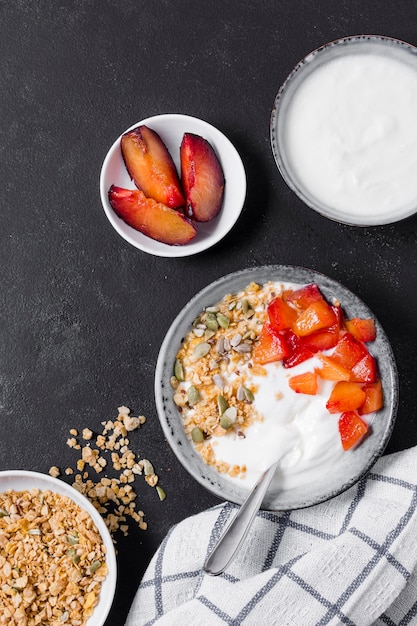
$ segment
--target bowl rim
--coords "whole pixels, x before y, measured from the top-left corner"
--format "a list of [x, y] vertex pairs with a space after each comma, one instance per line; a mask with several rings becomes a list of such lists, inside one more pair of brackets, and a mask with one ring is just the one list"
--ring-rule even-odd
[[[194, 116], [177, 113], [166, 113], [147, 117], [133, 124], [123, 131], [113, 142], [106, 154], [100, 172], [99, 183], [100, 199], [106, 216], [115, 230], [123, 239], [142, 252], [161, 257], [177, 258], [190, 256], [201, 253], [217, 244], [229, 233], [236, 223], [243, 209], [246, 200], [247, 184], [246, 174], [242, 159], [236, 148], [227, 136], [215, 126], [204, 120]], [[110, 164], [120, 149], [120, 140], [123, 134], [143, 124], [152, 125], [169, 125], [173, 128], [183, 124], [183, 132], [194, 132], [202, 135], [206, 134], [210, 136], [209, 140], [221, 162], [224, 171], [226, 182], [223, 206], [218, 216], [207, 223], [197, 223], [198, 230], [196, 238], [181, 246], [169, 245], [152, 239], [129, 226], [115, 214], [108, 201], [108, 193], [109, 185], [106, 179]], [[234, 196], [229, 196], [228, 188], [232, 185]], [[187, 129], [187, 124], [191, 125], [194, 130]], [[171, 153], [172, 158], [176, 161], [176, 156]], [[227, 184], [233, 178], [235, 182]], [[131, 183], [131, 189], [137, 188]], [[228, 212], [225, 211], [227, 201]]]
[[285, 148], [281, 148], [280, 135], [278, 128], [280, 121], [280, 113], [290, 88], [295, 80], [307, 70], [314, 71], [314, 66], [325, 62], [326, 55], [331, 55], [331, 51], [343, 47], [348, 48], [353, 45], [364, 47], [364, 51], [371, 45], [377, 45], [384, 50], [397, 48], [410, 56], [417, 71], [417, 47], [404, 40], [394, 37], [376, 34], [359, 34], [337, 38], [319, 46], [308, 53], [296, 64], [287, 76], [276, 94], [270, 116], [270, 126], [269, 131], [271, 148], [276, 165], [282, 177], [288, 186], [306, 206], [332, 221], [350, 226], [365, 227], [383, 226], [407, 219], [416, 214], [417, 210], [417, 198], [415, 205], [402, 210], [398, 214], [384, 217], [367, 215], [362, 220], [360, 216], [351, 216], [346, 212], [335, 210], [330, 206], [322, 202], [299, 185], [289, 166], [284, 162]]
[[[36, 488], [42, 491], [49, 490], [68, 497], [90, 515], [106, 547], [106, 561], [108, 568], [108, 574], [102, 584], [99, 601], [93, 613], [86, 622], [86, 626], [103, 626], [110, 612], [114, 599], [118, 575], [117, 562], [113, 540], [103, 518], [86, 496], [66, 482], [48, 474], [37, 471], [18, 469], [12, 470], [0, 470], [0, 486], [4, 479], [12, 483], [21, 480], [22, 486], [19, 490], [24, 491]], [[10, 489], [15, 491], [18, 489], [6, 485], [4, 489], [0, 487], [0, 492], [4, 493]], [[33, 481], [30, 486], [24, 486], [26, 480]], [[100, 607], [100, 614], [95, 612]]]
[[[175, 317], [165, 336], [160, 349], [155, 370], [155, 400], [159, 419], [165, 438], [183, 468], [198, 482], [210, 492], [222, 500], [227, 500], [241, 505], [247, 492], [237, 494], [229, 487], [230, 481], [219, 479], [218, 471], [206, 465], [195, 451], [183, 431], [178, 439], [172, 424], [178, 421], [179, 414], [174, 405], [172, 398], [172, 389], [169, 382], [173, 367], [173, 360], [169, 361], [169, 349], [173, 353], [173, 344], [178, 349], [182, 340], [184, 327], [190, 328], [196, 313], [204, 307], [215, 303], [210, 295], [213, 289], [222, 296], [231, 291], [225, 288], [233, 284], [237, 285], [235, 291], [239, 291], [258, 276], [274, 274], [269, 280], [298, 282], [292, 278], [283, 278], [287, 272], [306, 277], [305, 283], [316, 281], [325, 294], [331, 289], [337, 289], [337, 294], [343, 296], [349, 295], [361, 309], [371, 314], [376, 323], [378, 345], [382, 344], [387, 353], [386, 365], [390, 384], [388, 404], [381, 411], [389, 411], [383, 433], [377, 446], [373, 446], [363, 466], [351, 477], [332, 491], [324, 493], [319, 497], [294, 501], [291, 506], [280, 506], [272, 505], [267, 493], [261, 506], [263, 510], [276, 511], [293, 510], [308, 507], [330, 499], [342, 493], [351, 487], [367, 474], [386, 448], [394, 427], [398, 406], [398, 393], [399, 389], [398, 372], [391, 345], [378, 319], [364, 302], [342, 284], [320, 272], [300, 266], [284, 265], [263, 265], [226, 274], [199, 290]], [[187, 456], [189, 452], [194, 462], [201, 472], [196, 475], [192, 473], [188, 465]], [[181, 337], [177, 337], [179, 330]]]

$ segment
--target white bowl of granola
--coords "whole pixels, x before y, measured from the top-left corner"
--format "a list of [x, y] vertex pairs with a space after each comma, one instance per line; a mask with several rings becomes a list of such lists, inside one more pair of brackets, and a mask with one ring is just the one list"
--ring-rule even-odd
[[[85, 497], [63, 481], [41, 473], [21, 470], [0, 471], [0, 603], [4, 615], [12, 617], [29, 616], [31, 611], [36, 618], [42, 617], [42, 624], [75, 623], [85, 626], [103, 626], [108, 615], [114, 598], [117, 575], [115, 551], [112, 539], [101, 516]], [[1, 547], [6, 542], [14, 542], [14, 550], [5, 554]]]
[[[394, 424], [398, 400], [397, 370], [389, 342], [376, 317], [363, 302], [339, 283], [321, 274], [304, 268], [289, 266], [266, 266], [245, 270], [224, 276], [199, 292], [178, 315], [172, 324], [161, 347], [156, 369], [155, 394], [159, 418], [168, 442], [184, 467], [196, 480], [218, 497], [240, 504], [260, 474], [280, 457], [280, 466], [261, 507], [270, 510], [287, 510], [309, 506], [333, 497], [351, 486], [369, 470], [386, 447]], [[261, 365], [254, 357], [256, 345], [261, 343], [262, 328], [266, 325], [268, 304], [278, 295], [312, 284], [316, 285], [333, 313], [344, 317], [337, 330], [337, 346], [346, 332], [345, 321], [355, 319], [370, 320], [377, 334], [368, 347], [361, 341], [359, 348], [370, 369], [351, 372], [349, 383], [355, 380], [352, 390], [362, 399], [357, 414], [345, 416], [346, 409], [338, 411], [328, 403], [336, 383], [334, 378], [330, 381], [325, 359], [341, 348], [325, 349], [325, 344], [302, 361], [291, 362], [291, 358], [300, 356], [298, 347], [292, 351], [285, 367], [282, 361]], [[359, 442], [346, 449], [346, 423], [358, 417], [365, 433]], [[295, 391], [291, 384], [303, 380], [306, 373], [316, 380], [317, 388], [313, 393]], [[378, 386], [383, 402], [377, 410], [370, 411], [363, 404], [371, 389], [373, 394]], [[322, 336], [314, 334], [314, 341], [323, 340]], [[338, 370], [337, 374], [345, 376], [347, 371]]]

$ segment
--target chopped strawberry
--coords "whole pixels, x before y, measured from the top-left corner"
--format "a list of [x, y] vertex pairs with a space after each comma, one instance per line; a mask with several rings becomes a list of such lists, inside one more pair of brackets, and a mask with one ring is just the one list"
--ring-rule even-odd
[[331, 306], [323, 299], [312, 303], [299, 315], [294, 325], [293, 330], [298, 336], [302, 337], [323, 329], [327, 329], [333, 326], [337, 323], [337, 317]]
[[296, 290], [291, 292], [287, 297], [287, 301], [295, 305], [301, 309], [306, 309], [310, 305], [315, 302], [324, 300], [322, 295], [317, 284], [313, 283], [304, 286]]
[[317, 373], [321, 378], [326, 380], [341, 381], [349, 381], [351, 377], [351, 372], [338, 363], [333, 359], [322, 354], [318, 354], [319, 357], [323, 364], [322, 367], [317, 369]]
[[368, 425], [359, 416], [354, 410], [343, 412], [339, 419], [338, 423], [342, 446], [344, 450], [348, 450], [361, 440], [368, 430]]
[[359, 384], [348, 381], [338, 381], [334, 387], [326, 404], [326, 407], [330, 413], [344, 412], [359, 409], [364, 403], [366, 397], [365, 393]]
[[374, 341], [376, 337], [376, 332], [375, 323], [373, 319], [367, 319], [354, 318], [345, 321], [345, 326], [348, 332], [349, 332], [357, 339], [363, 342], [367, 342]]
[[292, 328], [297, 318], [297, 312], [279, 296], [276, 296], [270, 303], [267, 308], [269, 322], [272, 328], [277, 332]]
[[379, 410], [383, 407], [383, 395], [382, 384], [381, 380], [375, 381], [375, 383], [363, 386], [363, 390], [365, 393], [365, 400], [363, 404], [358, 411], [360, 415], [368, 414], [375, 412]]
[[290, 354], [290, 350], [283, 335], [274, 332], [269, 324], [265, 323], [262, 328], [258, 341], [255, 345], [253, 351], [253, 359], [254, 363], [262, 365], [268, 363], [282, 360]]
[[315, 372], [306, 372], [294, 376], [289, 379], [289, 385], [291, 389], [297, 393], [300, 393], [310, 395], [316, 395], [318, 388], [317, 380], [317, 376]]

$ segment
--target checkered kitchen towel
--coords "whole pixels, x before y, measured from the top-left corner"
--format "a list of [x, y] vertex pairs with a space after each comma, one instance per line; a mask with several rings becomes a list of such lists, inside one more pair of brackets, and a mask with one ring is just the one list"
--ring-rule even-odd
[[317, 626], [346, 624], [353, 626], [399, 626], [417, 623], [417, 448], [381, 458], [365, 479], [345, 493], [330, 501], [307, 509], [277, 514], [266, 512], [259, 513], [241, 550], [224, 574], [214, 577], [204, 573], [203, 564], [211, 548], [236, 508], [230, 503], [222, 504], [181, 522], [169, 532], [149, 566], [135, 598], [125, 626], [249, 626]]

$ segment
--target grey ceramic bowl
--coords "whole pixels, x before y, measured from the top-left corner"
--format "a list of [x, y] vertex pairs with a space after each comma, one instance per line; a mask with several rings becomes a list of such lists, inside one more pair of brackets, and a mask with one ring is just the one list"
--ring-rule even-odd
[[[392, 223], [406, 218], [414, 214], [417, 210], [417, 202], [389, 212], [375, 213], [371, 211], [355, 214], [340, 210], [325, 203], [304, 186], [289, 156], [288, 145], [286, 139], [288, 112], [291, 104], [300, 87], [315, 71], [331, 61], [347, 56], [352, 56], [360, 54], [377, 54], [386, 58], [400, 61], [403, 65], [411, 67], [417, 71], [417, 48], [401, 40], [377, 35], [358, 35], [343, 38], [330, 42], [314, 50], [301, 60], [290, 73], [277, 93], [272, 110], [270, 124], [270, 137], [272, 150], [278, 169], [287, 184], [305, 204], [327, 218], [343, 223], [358, 226], [372, 226]], [[322, 180], [322, 186], [326, 186], [326, 180]]]
[[377, 337], [372, 344], [372, 352], [377, 359], [384, 392], [384, 406], [372, 424], [372, 432], [352, 454], [347, 453], [341, 462], [330, 475], [323, 468], [323, 477], [300, 488], [275, 492], [270, 489], [264, 499], [262, 506], [264, 510], [288, 510], [306, 507], [326, 500], [346, 490], [367, 473], [385, 449], [394, 425], [398, 401], [398, 374], [391, 347], [384, 331], [375, 316], [363, 302], [342, 285], [326, 276], [311, 270], [292, 266], [274, 265], [247, 269], [224, 276], [197, 293], [178, 315], [172, 324], [161, 346], [156, 368], [155, 387], [156, 404], [160, 421], [167, 440], [178, 459], [187, 471], [202, 485], [219, 498], [241, 504], [249, 492], [238, 481], [232, 482], [204, 463], [185, 434], [180, 415], [174, 402], [170, 382], [176, 355], [183, 339], [190, 329], [195, 318], [205, 307], [215, 304], [227, 294], [236, 292], [244, 288], [252, 281], [263, 284], [269, 281], [284, 281], [300, 284], [317, 283], [325, 296], [330, 300], [337, 297], [349, 317], [372, 317], [376, 321]]

